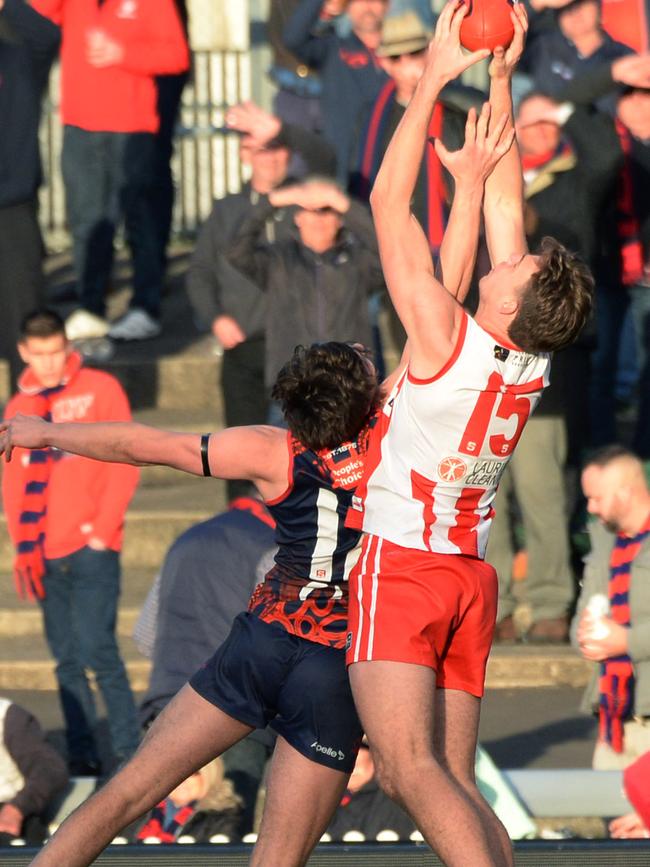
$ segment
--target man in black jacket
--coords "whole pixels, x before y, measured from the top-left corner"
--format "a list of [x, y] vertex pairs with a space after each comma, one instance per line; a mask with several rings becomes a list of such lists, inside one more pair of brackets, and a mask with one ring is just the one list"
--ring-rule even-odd
[[342, 184], [346, 184], [350, 161], [353, 135], [360, 113], [375, 100], [388, 78], [374, 55], [379, 43], [382, 23], [388, 5], [386, 0], [351, 0], [337, 5], [344, 7], [350, 22], [351, 30], [348, 36], [341, 37], [332, 23], [324, 20], [323, 15], [331, 4], [324, 0], [301, 0], [284, 29], [284, 45], [306, 64], [320, 74], [322, 85], [321, 103], [324, 134], [336, 151], [337, 161], [337, 177]]
[[[268, 398], [264, 380], [266, 300], [263, 288], [227, 261], [225, 254], [241, 225], [260, 202], [265, 202], [270, 192], [287, 181], [291, 154], [300, 154], [310, 173], [329, 176], [335, 172], [334, 152], [323, 138], [297, 126], [282, 123], [279, 118], [250, 103], [231, 107], [227, 115], [228, 125], [242, 134], [240, 150], [243, 162], [251, 164], [252, 177], [239, 193], [229, 195], [215, 202], [211, 213], [200, 232], [187, 275], [187, 290], [198, 320], [210, 329], [224, 350], [221, 373], [226, 426], [237, 426], [263, 423], [267, 418]], [[265, 224], [263, 234], [268, 243], [291, 235], [293, 223], [284, 209], [278, 209]], [[232, 480], [228, 485], [229, 498], [237, 497], [246, 486]]]
[[595, 67], [590, 74], [577, 77], [567, 85], [560, 98], [591, 112], [607, 97], [615, 97], [615, 118], [605, 115], [603, 121], [607, 125], [618, 172], [605, 193], [606, 206], [599, 224], [599, 234], [594, 271], [597, 286], [596, 307], [599, 346], [594, 361], [594, 379], [592, 416], [596, 424], [594, 445], [603, 445], [616, 440], [614, 391], [619, 344], [625, 311], [629, 302], [635, 329], [637, 360], [640, 372], [638, 418], [633, 444], [635, 451], [645, 460], [650, 459], [650, 197], [647, 192], [650, 187], [650, 58], [647, 54], [626, 56]]
[[[269, 194], [268, 201], [260, 202], [241, 226], [228, 251], [229, 261], [263, 288], [267, 297], [265, 330], [266, 338], [265, 382], [269, 390], [287, 355], [296, 344], [308, 345], [329, 340], [357, 342], [370, 346], [373, 341], [367, 300], [384, 286], [373, 223], [367, 209], [344, 194], [335, 182], [312, 177], [300, 184], [280, 188]], [[264, 227], [276, 208], [295, 207], [293, 234], [270, 245], [261, 241]], [[272, 406], [269, 422], [278, 423]]]
[[37, 216], [37, 193], [41, 180], [41, 164], [38, 139], [42, 95], [50, 67], [59, 43], [59, 30], [54, 24], [37, 13], [23, 0], [0, 0], [0, 308], [2, 312], [2, 327], [0, 331], [0, 356], [9, 359], [13, 392], [18, 374], [22, 366], [17, 351], [20, 324], [25, 314], [39, 306], [44, 299], [44, 284], [42, 268], [43, 247]]

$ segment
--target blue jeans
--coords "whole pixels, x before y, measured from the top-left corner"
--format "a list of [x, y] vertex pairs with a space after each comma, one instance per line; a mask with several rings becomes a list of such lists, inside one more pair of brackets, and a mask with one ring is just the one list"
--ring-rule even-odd
[[599, 447], [616, 442], [618, 438], [616, 419], [616, 396], [621, 391], [628, 390], [636, 375], [635, 368], [636, 362], [634, 349], [626, 335], [631, 324], [628, 290], [623, 287], [611, 288], [597, 284], [595, 313], [596, 317], [597, 345], [592, 357], [591, 410], [591, 422], [592, 446]]
[[105, 296], [111, 275], [113, 260], [113, 240], [118, 223], [123, 218], [133, 261], [133, 294], [130, 306], [144, 309], [155, 318], [159, 315], [160, 294], [164, 271], [154, 210], [151, 200], [156, 139], [149, 133], [94, 132], [67, 125], [64, 129], [62, 155], [62, 171], [65, 189], [67, 216], [73, 239], [73, 257], [81, 307], [103, 317], [105, 310]]
[[98, 761], [93, 732], [96, 722], [95, 702], [86, 675], [86, 668], [93, 671], [107, 710], [108, 723], [113, 751], [118, 758], [125, 758], [135, 750], [140, 739], [134, 700], [116, 641], [115, 632], [120, 583], [119, 553], [114, 551], [97, 551], [85, 547], [67, 556], [46, 561], [45, 596], [41, 603], [47, 640], [56, 662], [56, 672], [62, 709], [65, 721], [69, 760]]

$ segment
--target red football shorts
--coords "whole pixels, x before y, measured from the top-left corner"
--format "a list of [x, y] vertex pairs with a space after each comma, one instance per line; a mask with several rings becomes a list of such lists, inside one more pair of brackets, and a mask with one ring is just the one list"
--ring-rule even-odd
[[350, 575], [349, 602], [349, 630], [346, 644], [348, 665], [358, 661], [387, 660], [425, 665], [435, 670], [437, 686], [465, 691], [479, 697], [483, 695], [486, 666], [495, 626], [498, 592], [497, 577], [494, 569], [484, 561], [462, 555], [442, 554], [401, 547], [369, 534], [364, 540], [360, 559]]

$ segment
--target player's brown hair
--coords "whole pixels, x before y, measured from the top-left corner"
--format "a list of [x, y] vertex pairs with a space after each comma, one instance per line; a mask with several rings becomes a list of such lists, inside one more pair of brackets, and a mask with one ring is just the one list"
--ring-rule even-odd
[[356, 437], [380, 403], [381, 391], [376, 372], [367, 360], [367, 351], [361, 351], [350, 344], [332, 341], [306, 347], [297, 345], [291, 358], [280, 371], [272, 391], [272, 398], [280, 403], [285, 418], [292, 433], [304, 445], [314, 450], [333, 448]]
[[519, 310], [508, 329], [508, 335], [517, 346], [526, 351], [533, 352], [553, 351], [563, 348], [574, 341], [587, 321], [591, 311], [594, 281], [589, 268], [576, 254], [569, 251], [555, 239], [546, 236], [542, 241], [539, 254], [540, 266], [523, 291]]

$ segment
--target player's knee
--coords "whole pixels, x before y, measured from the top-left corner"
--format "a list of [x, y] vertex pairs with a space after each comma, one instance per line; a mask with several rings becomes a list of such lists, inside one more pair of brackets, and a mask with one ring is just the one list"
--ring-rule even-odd
[[375, 775], [379, 785], [386, 795], [395, 801], [400, 802], [401, 781], [396, 764], [390, 760], [385, 762], [380, 759], [379, 757], [375, 756]]

